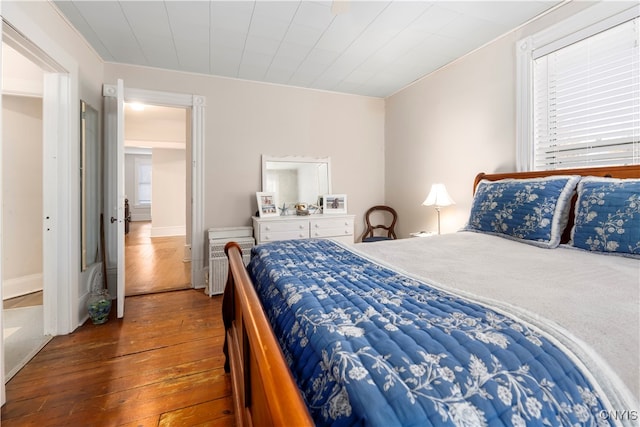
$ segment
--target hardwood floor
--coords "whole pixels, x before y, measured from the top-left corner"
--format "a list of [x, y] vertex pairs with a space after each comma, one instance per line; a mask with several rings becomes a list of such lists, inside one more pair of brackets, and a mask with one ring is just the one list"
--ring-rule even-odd
[[89, 321], [69, 335], [54, 337], [44, 349], [7, 383], [7, 402], [2, 409], [1, 418], [3, 427], [32, 425], [43, 426], [232, 426], [234, 422], [229, 378], [223, 371], [224, 357], [222, 352], [224, 330], [221, 319], [221, 296], [209, 298], [201, 290], [185, 290], [127, 297], [125, 318], [117, 320], [112, 310], [110, 321], [102, 325], [93, 325]]
[[130, 231], [125, 236], [125, 274], [126, 282], [125, 296], [189, 288], [190, 286], [191, 262], [183, 262], [185, 240], [184, 236], [176, 237], [151, 237], [151, 222], [147, 221], [130, 222]]

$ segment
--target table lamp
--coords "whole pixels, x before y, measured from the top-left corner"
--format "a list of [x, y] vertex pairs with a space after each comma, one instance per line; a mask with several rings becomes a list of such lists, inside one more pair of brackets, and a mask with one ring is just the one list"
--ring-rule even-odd
[[434, 206], [437, 212], [438, 218], [438, 234], [440, 234], [440, 208], [448, 206], [455, 204], [455, 203], [449, 195], [444, 184], [440, 183], [432, 185], [431, 189], [426, 199], [422, 204], [426, 206]]

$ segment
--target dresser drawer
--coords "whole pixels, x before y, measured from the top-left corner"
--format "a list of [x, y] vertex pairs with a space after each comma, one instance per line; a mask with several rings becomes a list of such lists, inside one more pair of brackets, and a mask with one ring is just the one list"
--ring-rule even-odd
[[327, 237], [333, 237], [354, 235], [354, 222], [352, 218], [325, 218], [321, 219], [315, 219], [310, 222], [311, 230], [311, 238], [316, 237], [320, 238]]
[[308, 232], [309, 228], [308, 221], [271, 221], [273, 222], [261, 223], [259, 226], [261, 235], [272, 233], [303, 233], [308, 236]]
[[326, 238], [342, 236], [353, 236], [353, 229], [343, 227], [341, 228], [332, 228], [312, 230], [311, 235], [312, 238]]
[[309, 239], [309, 234], [306, 228], [304, 230], [280, 231], [271, 231], [261, 232], [260, 238], [261, 242], [266, 242], [283, 240], [304, 239]]
[[327, 238], [338, 239], [348, 243], [353, 243], [354, 225], [354, 215], [320, 215], [279, 217], [269, 218], [252, 217], [253, 223], [254, 234], [257, 244], [274, 241], [296, 239], [321, 238]]

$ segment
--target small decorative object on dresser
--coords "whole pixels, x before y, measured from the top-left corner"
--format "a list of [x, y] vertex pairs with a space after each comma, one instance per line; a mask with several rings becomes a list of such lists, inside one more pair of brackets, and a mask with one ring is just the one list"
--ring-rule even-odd
[[347, 214], [347, 194], [328, 194], [323, 196], [323, 214]]
[[276, 193], [272, 192], [257, 192], [256, 195], [258, 206], [259, 217], [266, 217], [279, 216], [277, 205], [278, 206], [276, 198]]
[[296, 211], [296, 215], [301, 216], [305, 216], [310, 214], [308, 207], [306, 203], [297, 203], [295, 206]]

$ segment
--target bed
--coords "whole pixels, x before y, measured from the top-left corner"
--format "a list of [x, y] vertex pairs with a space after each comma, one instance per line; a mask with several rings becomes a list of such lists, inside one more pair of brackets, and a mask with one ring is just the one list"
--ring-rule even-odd
[[[230, 268], [223, 303], [223, 319], [227, 331], [225, 349], [232, 385], [236, 418], [238, 425], [620, 425], [637, 423], [639, 390], [638, 361], [640, 261], [640, 202], [637, 188], [640, 166], [630, 166], [509, 174], [479, 174], [474, 183], [475, 196], [467, 230], [448, 235], [345, 246], [324, 239], [275, 242], [255, 247], [249, 267], [244, 267], [239, 246], [231, 243], [226, 247]], [[610, 210], [616, 204], [623, 206], [628, 216], [622, 219]], [[604, 228], [596, 222], [608, 217]], [[616, 191], [601, 190], [612, 184]]]

